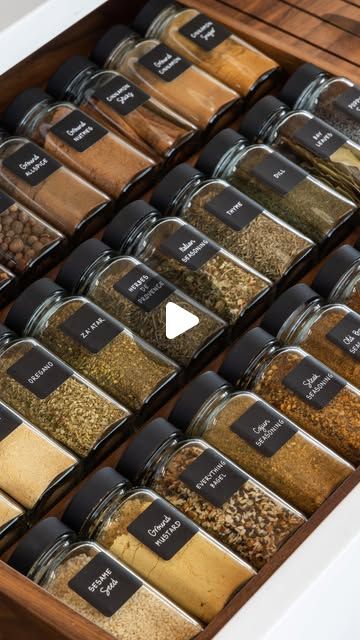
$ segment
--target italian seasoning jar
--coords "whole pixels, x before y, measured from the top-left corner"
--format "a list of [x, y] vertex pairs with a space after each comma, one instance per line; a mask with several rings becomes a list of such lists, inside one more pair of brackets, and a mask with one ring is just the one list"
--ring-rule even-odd
[[[64, 263], [56, 280], [67, 290], [85, 295], [157, 349], [184, 367], [199, 368], [221, 347], [227, 325], [223, 320], [176, 288], [166, 280], [132, 256], [121, 256], [98, 239], [90, 239], [74, 250]], [[178, 335], [170, 335], [166, 328], [169, 310], [175, 313], [183, 312], [193, 316], [193, 326]], [[117, 219], [122, 224], [122, 216], [114, 219], [105, 231], [104, 238], [116, 247], [117, 243]]]
[[112, 435], [119, 439], [124, 424], [130, 415], [128, 411], [73, 370], [32, 338], [19, 338], [4, 325], [0, 325], [0, 398], [40, 429], [79, 455], [86, 456], [92, 452], [102, 448]]
[[206, 145], [197, 162], [197, 168], [206, 174], [223, 179], [290, 225], [304, 234], [318, 244], [325, 244], [336, 241], [340, 235], [344, 233], [356, 211], [356, 205], [319, 180], [315, 178], [281, 154], [264, 144], [249, 145], [248, 141], [232, 129], [225, 129], [219, 133]]
[[15, 301], [7, 317], [7, 325], [18, 334], [33, 337], [67, 363], [110, 395], [133, 411], [148, 410], [166, 399], [176, 388], [179, 371], [179, 367], [130, 331], [122, 324], [86, 298], [79, 296], [70, 296], [58, 284], [47, 278], [43, 278], [30, 285]]
[[256, 569], [261, 569], [287, 539], [303, 524], [304, 518], [240, 469], [204, 440], [184, 437], [183, 433], [164, 419], [159, 418], [146, 425], [132, 441], [121, 458], [117, 469], [136, 484], [146, 484], [215, 538], [227, 546]]
[[[262, 395], [248, 391], [236, 391], [220, 376], [212, 372], [206, 372], [189, 384], [175, 406], [169, 418], [173, 424], [186, 431], [187, 436], [201, 437], [211, 445], [217, 448], [243, 469], [302, 512], [310, 516], [353, 471], [352, 467], [307, 434], [287, 417], [268, 404], [266, 394]], [[236, 366], [240, 360], [240, 366], [247, 360], [246, 353], [236, 358]], [[220, 372], [228, 374], [228, 360]]]
[[34, 526], [18, 545], [9, 560], [9, 565], [30, 579], [56, 598], [117, 640], [161, 640], [192, 640], [202, 629], [200, 624], [188, 616], [129, 569], [94, 542], [86, 541], [77, 541], [75, 533], [55, 517], [46, 519]]
[[191, 122], [200, 129], [214, 128], [215, 124], [219, 128], [234, 118], [238, 110], [240, 98], [239, 94], [180, 55], [173, 49], [153, 38], [143, 39], [133, 30], [123, 25], [115, 25], [100, 38], [91, 54], [92, 59], [101, 66], [119, 72], [141, 89]]
[[92, 538], [151, 584], [187, 612], [203, 622], [207, 623], [220, 612], [235, 592], [255, 574], [252, 568], [195, 524], [152, 490], [143, 487], [135, 488], [122, 476], [111, 468], [105, 468], [94, 474], [73, 498], [64, 515], [64, 521], [82, 536]]
[[[283, 347], [277, 343], [274, 337], [259, 327], [246, 333], [235, 345], [225, 360], [219, 372], [232, 383], [251, 390], [295, 422], [306, 431], [345, 458], [356, 465], [360, 463], [360, 392], [329, 368], [300, 348], [295, 346]], [[331, 492], [350, 471], [346, 464], [318, 447], [318, 454], [314, 448], [313, 469], [309, 470], [306, 481], [313, 483], [314, 496], [319, 491], [318, 500], [326, 497], [326, 491]], [[304, 454], [299, 450], [297, 463], [294, 459], [294, 473], [305, 471]]]
[[6, 495], [0, 491], [0, 551], [2, 552], [16, 540], [27, 528], [27, 524], [24, 510]]
[[355, 248], [349, 245], [343, 245], [336, 249], [332, 254], [318, 272], [311, 286], [321, 297], [332, 303], [340, 303], [344, 304], [360, 315], [360, 252]]

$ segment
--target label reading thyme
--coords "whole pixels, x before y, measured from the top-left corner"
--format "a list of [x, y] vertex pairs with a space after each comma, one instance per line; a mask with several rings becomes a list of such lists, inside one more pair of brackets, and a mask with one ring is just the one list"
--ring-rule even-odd
[[77, 152], [84, 152], [107, 134], [107, 130], [81, 111], [76, 109], [69, 114], [51, 128], [51, 132], [63, 141]]
[[347, 139], [335, 129], [325, 123], [316, 117], [313, 117], [302, 127], [297, 130], [294, 135], [294, 138], [307, 149], [320, 157], [328, 159], [334, 153], [347, 142]]
[[36, 145], [32, 143], [26, 143], [18, 150], [3, 160], [4, 166], [21, 179], [31, 186], [36, 186], [47, 178], [61, 167], [61, 164]]
[[200, 13], [179, 29], [179, 32], [192, 42], [194, 42], [206, 51], [210, 51], [216, 47], [231, 36], [231, 32], [223, 25], [215, 22], [205, 14]]
[[171, 506], [161, 499], [157, 499], [138, 516], [128, 527], [128, 531], [157, 555], [164, 560], [170, 560], [198, 531], [196, 525]]
[[357, 121], [360, 122], [360, 92], [359, 88], [355, 87], [351, 87], [339, 96], [334, 102], [334, 104]]
[[15, 201], [6, 194], [5, 193], [0, 191], [0, 213], [4, 212], [5, 211], [14, 204], [15, 204]]
[[0, 405], [0, 441], [5, 438], [21, 424], [22, 424], [22, 420], [18, 416], [7, 409], [4, 405]]
[[354, 359], [360, 362], [360, 317], [355, 313], [348, 313], [326, 336], [335, 344]]
[[194, 229], [184, 225], [177, 231], [161, 244], [160, 249], [162, 251], [191, 270], [196, 271], [219, 252], [219, 247], [214, 243]]
[[233, 230], [238, 231], [242, 229], [246, 226], [263, 211], [263, 208], [233, 187], [227, 187], [219, 194], [206, 203], [205, 208]]
[[341, 390], [346, 385], [345, 381], [310, 356], [303, 359], [283, 380], [284, 385], [287, 387], [308, 404], [316, 409], [322, 409], [328, 405]]
[[125, 78], [123, 76], [119, 75], [103, 86], [97, 89], [93, 96], [111, 108], [121, 116], [125, 116], [127, 115], [149, 100], [150, 96]]
[[253, 404], [231, 427], [231, 430], [243, 439], [256, 450], [263, 455], [267, 457], [271, 457], [296, 434], [297, 430], [291, 422], [271, 408], [258, 401]]
[[117, 336], [122, 332], [123, 328], [109, 316], [103, 312], [89, 304], [85, 304], [76, 311], [64, 322], [60, 325], [60, 329], [66, 334], [72, 338], [87, 350], [95, 354], [99, 352]]
[[273, 190], [281, 195], [285, 195], [306, 178], [308, 174], [300, 168], [287, 161], [285, 157], [275, 152], [274, 152], [253, 168], [250, 172], [263, 182]]
[[117, 282], [113, 285], [114, 289], [146, 312], [150, 312], [158, 306], [174, 291], [174, 287], [160, 277], [156, 275], [143, 265], [136, 266]]
[[138, 62], [166, 82], [171, 82], [179, 76], [186, 70], [191, 67], [191, 63], [189, 62], [170, 48], [163, 44], [158, 44], [149, 52], [140, 58]]
[[72, 376], [72, 370], [50, 353], [41, 347], [37, 346], [31, 349], [13, 365], [7, 370], [7, 374], [29, 391], [42, 400], [47, 398], [69, 378]]

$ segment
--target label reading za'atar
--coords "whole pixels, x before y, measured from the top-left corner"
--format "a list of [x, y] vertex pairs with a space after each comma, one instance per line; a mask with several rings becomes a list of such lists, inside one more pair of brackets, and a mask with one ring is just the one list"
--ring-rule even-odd
[[329, 159], [333, 153], [334, 153], [342, 146], [347, 143], [347, 139], [336, 130], [319, 119], [315, 117], [313, 117], [302, 127], [297, 130], [294, 135], [294, 138], [307, 149], [320, 157]]
[[60, 325], [62, 332], [71, 337], [88, 351], [95, 354], [99, 352], [116, 337], [122, 332], [123, 328], [109, 316], [98, 308], [89, 304], [84, 304], [68, 318], [65, 322]]
[[308, 174], [303, 170], [287, 160], [285, 157], [275, 152], [273, 152], [251, 170], [251, 173], [274, 191], [284, 196], [306, 178]]
[[179, 550], [183, 548], [198, 531], [198, 529], [195, 524], [162, 499], [157, 499], [136, 518], [128, 527], [128, 531], [136, 538], [158, 556], [165, 560], [170, 560]]
[[227, 187], [219, 194], [205, 204], [205, 209], [216, 216], [220, 220], [235, 231], [239, 231], [245, 227], [263, 211], [263, 208], [233, 187]]
[[191, 67], [191, 63], [164, 44], [159, 44], [139, 59], [139, 63], [158, 76], [158, 77], [167, 82], [171, 82], [179, 76], [186, 70]]
[[336, 99], [333, 103], [337, 106], [348, 115], [349, 115], [356, 121], [360, 122], [360, 88], [356, 87], [351, 87], [343, 93], [338, 97]]
[[297, 395], [301, 399], [314, 408], [320, 410], [327, 406], [336, 396], [346, 384], [344, 380], [328, 369], [318, 361], [307, 355], [283, 380], [283, 384]]
[[97, 89], [93, 95], [106, 105], [122, 116], [126, 116], [127, 115], [149, 100], [150, 96], [125, 78], [119, 75], [103, 86]]
[[219, 252], [219, 247], [214, 243], [193, 228], [184, 225], [177, 231], [161, 244], [160, 249], [162, 251], [191, 270], [196, 271]]
[[107, 134], [107, 130], [85, 114], [76, 109], [51, 128], [51, 133], [59, 138], [68, 145], [78, 152], [84, 152]]
[[114, 289], [146, 312], [150, 312], [160, 305], [174, 290], [174, 287], [143, 265], [138, 265], [131, 270], [120, 280], [114, 284]]
[[41, 347], [37, 346], [32, 348], [12, 366], [7, 370], [7, 374], [26, 389], [34, 394], [41, 400], [46, 398], [62, 385], [66, 380], [72, 376], [72, 370], [50, 353]]
[[269, 406], [258, 400], [239, 418], [231, 425], [231, 430], [244, 440], [258, 452], [267, 457], [271, 457], [296, 434], [297, 430], [295, 426], [283, 416]]
[[360, 316], [357, 314], [352, 312], [345, 315], [345, 316], [331, 331], [327, 333], [327, 338], [355, 360], [360, 362]]
[[192, 42], [194, 42], [206, 51], [211, 51], [225, 40], [231, 36], [231, 32], [223, 25], [213, 21], [213, 20], [204, 14], [200, 13], [179, 29], [179, 32]]
[[22, 425], [22, 420], [15, 414], [8, 409], [4, 405], [0, 405], [0, 441], [7, 437], [10, 433], [14, 431], [21, 423]]
[[3, 160], [4, 166], [15, 175], [31, 186], [35, 186], [45, 180], [60, 168], [61, 164], [36, 145], [30, 142], [25, 144], [15, 152]]

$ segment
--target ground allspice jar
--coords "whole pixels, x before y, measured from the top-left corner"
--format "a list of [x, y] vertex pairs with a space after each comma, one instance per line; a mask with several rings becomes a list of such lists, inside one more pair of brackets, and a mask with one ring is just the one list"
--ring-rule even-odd
[[[304, 234], [318, 244], [324, 244], [335, 241], [348, 225], [356, 210], [356, 205], [319, 180], [315, 178], [286, 157], [263, 144], [249, 145], [247, 140], [232, 129], [223, 129], [204, 148], [197, 162], [197, 168], [207, 174], [225, 180], [290, 225]], [[271, 232], [271, 243], [273, 244], [275, 234]], [[276, 249], [281, 254], [282, 249]]]
[[[250, 389], [291, 419], [306, 431], [345, 458], [356, 465], [360, 462], [360, 392], [327, 367], [299, 347], [293, 346], [282, 347], [273, 336], [260, 328], [256, 328], [246, 333], [236, 344], [227, 357], [220, 371], [231, 383]], [[302, 482], [309, 482], [319, 502], [348, 474], [350, 468], [318, 447], [307, 450], [311, 454], [309, 458], [310, 466], [306, 472], [306, 449], [297, 451], [298, 463], [294, 462], [294, 473], [308, 473]]]
[[200, 624], [188, 616], [145, 582], [141, 578], [95, 543], [88, 541], [77, 541], [75, 533], [56, 518], [47, 518], [33, 527], [18, 545], [9, 560], [9, 564], [15, 569], [32, 580], [57, 599], [118, 640], [185, 640], [192, 640], [201, 630]]
[[342, 245], [332, 253], [318, 272], [311, 286], [323, 298], [332, 303], [341, 303], [345, 304], [356, 313], [360, 314], [360, 252], [355, 248], [349, 245]]
[[69, 296], [58, 284], [47, 278], [42, 278], [23, 291], [14, 303], [7, 317], [7, 325], [20, 335], [28, 335], [35, 338], [59, 357], [110, 395], [133, 411], [139, 411], [164, 401], [176, 388], [179, 371], [179, 367], [89, 300], [79, 296]]
[[122, 476], [113, 469], [105, 468], [94, 474], [75, 496], [64, 515], [65, 522], [83, 536], [93, 538], [170, 599], [190, 614], [204, 622], [208, 622], [221, 611], [227, 602], [237, 590], [255, 574], [252, 568], [195, 524], [152, 490], [143, 487], [135, 488]]
[[[309, 436], [285, 415], [272, 407], [268, 402], [267, 396], [247, 391], [236, 391], [220, 376], [212, 372], [207, 372], [196, 379], [186, 388], [171, 413], [170, 420], [190, 436], [201, 437], [211, 445], [217, 448], [243, 469], [272, 490], [285, 500], [307, 515], [311, 515], [351, 472], [353, 468], [325, 447]], [[239, 359], [242, 364], [246, 359], [246, 352]], [[227, 374], [226, 363], [221, 371]]]
[[164, 419], [158, 418], [149, 423], [132, 441], [121, 458], [117, 469], [135, 484], [146, 484], [218, 540], [230, 548], [258, 571], [304, 521], [303, 517], [250, 477], [217, 450], [203, 440], [184, 437], [183, 433]]

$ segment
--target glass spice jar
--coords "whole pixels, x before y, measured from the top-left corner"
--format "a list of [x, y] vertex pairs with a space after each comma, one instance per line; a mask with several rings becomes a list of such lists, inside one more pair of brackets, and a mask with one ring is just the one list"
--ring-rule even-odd
[[[259, 327], [247, 332], [235, 345], [226, 358], [219, 372], [232, 383], [250, 389], [291, 419], [306, 431], [355, 465], [360, 464], [360, 392], [329, 368], [300, 348], [295, 346], [283, 347], [277, 343], [274, 337]], [[342, 474], [346, 476], [349, 470], [344, 463], [319, 450], [319, 464], [314, 456], [314, 468], [305, 480], [312, 483], [315, 491], [322, 491], [322, 486], [330, 492], [341, 480]], [[294, 469], [299, 469], [299, 463], [305, 458], [300, 451], [297, 465], [294, 461]]]
[[[64, 263], [57, 277], [57, 282], [71, 292], [82, 293], [140, 336], [157, 349], [187, 369], [200, 368], [222, 344], [227, 325], [224, 321], [178, 289], [134, 257], [121, 256], [98, 239], [90, 239], [74, 250]], [[176, 336], [168, 336], [166, 329], [166, 320], [169, 303], [177, 313], [181, 310], [187, 312], [198, 319], [198, 323], [194, 326]], [[116, 247], [117, 243], [117, 223], [123, 224], [121, 214], [110, 223], [105, 231], [104, 238]]]
[[133, 439], [120, 459], [117, 469], [135, 484], [146, 484], [215, 538], [227, 546], [256, 569], [261, 569], [280, 547], [304, 522], [304, 518], [257, 482], [245, 474], [240, 468], [203, 440], [184, 437], [181, 431], [162, 418], [158, 418], [147, 424]]
[[200, 129], [212, 128], [216, 126], [220, 128], [236, 116], [239, 107], [240, 95], [180, 55], [173, 49], [153, 38], [143, 39], [133, 30], [123, 25], [115, 25], [100, 38], [91, 54], [92, 58], [99, 66], [118, 71], [144, 91], [169, 107]]
[[275, 149], [303, 168], [323, 180], [345, 196], [360, 205], [360, 145], [347, 138], [333, 127], [309, 112], [304, 110], [291, 111], [284, 103], [273, 96], [266, 96], [248, 111], [241, 124], [240, 132], [251, 141], [268, 143]]
[[331, 76], [325, 71], [310, 63], [305, 63], [296, 70], [284, 86], [280, 95], [281, 99], [292, 108], [307, 110], [331, 125], [351, 140], [360, 145], [360, 87], [345, 77]]
[[19, 338], [4, 325], [0, 325], [0, 399], [8, 404], [36, 426], [80, 456], [86, 456], [90, 453], [99, 449], [103, 450], [105, 444], [113, 435], [120, 439], [121, 429], [130, 415], [127, 410], [74, 371], [35, 340], [31, 338]]
[[27, 525], [24, 510], [17, 504], [0, 491], [0, 551], [2, 552], [16, 540], [27, 529]]
[[122, 324], [86, 298], [78, 296], [69, 296], [58, 284], [47, 278], [42, 278], [23, 291], [14, 303], [7, 317], [7, 325], [19, 335], [32, 336], [64, 361], [107, 393], [133, 411], [149, 410], [162, 403], [172, 394], [178, 385], [179, 367], [130, 331]]
[[122, 563], [117, 560], [96, 543], [88, 541], [77, 541], [75, 533], [56, 518], [51, 517], [40, 522], [22, 539], [9, 559], [10, 566], [29, 578], [59, 600], [117, 640], [169, 640], [192, 640], [201, 630], [201, 625], [187, 615], [140, 578]]
[[[282, 409], [274, 403], [275, 408], [268, 404], [266, 395], [260, 392], [236, 391], [220, 376], [212, 372], [206, 372], [189, 384], [180, 397], [168, 420], [185, 431], [188, 436], [201, 437], [211, 445], [217, 448], [239, 466], [296, 508], [310, 516], [353, 471], [352, 467], [306, 433], [287, 417], [276, 409]], [[247, 352], [237, 351], [236, 365], [240, 362], [239, 368], [247, 361]], [[230, 355], [221, 370], [224, 375], [228, 373]], [[236, 346], [243, 343], [241, 338]], [[230, 354], [234, 353], [235, 346]]]
[[170, 0], [149, 0], [140, 11], [133, 24], [135, 30], [148, 38], [156, 38], [175, 50], [202, 69], [236, 91], [242, 96], [256, 100], [263, 94], [274, 88], [279, 74], [279, 64], [259, 51], [235, 34], [222, 24], [195, 9]]
[[17, 279], [11, 271], [4, 267], [0, 263], [0, 306], [6, 305], [16, 292], [17, 286]]
[[110, 467], [97, 472], [82, 487], [72, 500], [64, 515], [64, 521], [82, 536], [93, 538], [100, 544], [191, 615], [206, 623], [219, 613], [235, 592], [255, 574], [252, 568], [195, 524], [152, 490], [143, 487], [135, 488], [122, 476]]
[[311, 262], [316, 249], [313, 242], [274, 216], [254, 201], [221, 179], [205, 179], [204, 175], [188, 164], [183, 163], [170, 171], [154, 189], [150, 203], [165, 215], [177, 215], [262, 274], [274, 282], [299, 276]]
[[281, 154], [263, 144], [249, 145], [247, 140], [232, 129], [225, 129], [219, 133], [205, 146], [197, 162], [197, 168], [204, 173], [223, 179], [259, 203], [268, 210], [319, 244], [337, 241], [347, 228], [356, 211], [356, 205], [319, 180], [308, 173]]
[[320, 296], [307, 285], [300, 283], [290, 288], [278, 298], [264, 315], [262, 325], [265, 330], [277, 337], [280, 343], [299, 345], [316, 358], [333, 369], [337, 373], [356, 386], [360, 388], [360, 316], [342, 304], [327, 304], [321, 301]]
[[345, 244], [335, 250], [318, 272], [312, 283], [311, 287], [323, 298], [332, 303], [343, 303], [360, 315], [360, 253], [355, 247]]

